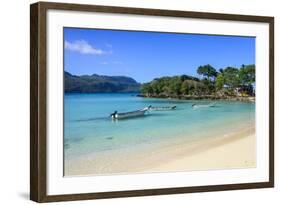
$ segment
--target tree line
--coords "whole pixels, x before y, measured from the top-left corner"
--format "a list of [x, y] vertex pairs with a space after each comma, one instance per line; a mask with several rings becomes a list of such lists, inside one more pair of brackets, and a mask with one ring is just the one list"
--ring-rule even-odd
[[221, 96], [254, 96], [255, 70], [255, 64], [247, 65], [243, 65], [239, 68], [231, 67], [227, 67], [223, 69], [216, 70], [213, 66], [208, 64], [197, 67], [197, 72], [201, 78], [197, 78], [192, 76], [185, 75], [169, 77], [165, 77], [157, 78], [148, 83], [144, 83], [141, 87], [141, 91], [142, 95], [149, 96], [161, 96], [172, 97], [189, 95], [194, 96], [212, 95]]

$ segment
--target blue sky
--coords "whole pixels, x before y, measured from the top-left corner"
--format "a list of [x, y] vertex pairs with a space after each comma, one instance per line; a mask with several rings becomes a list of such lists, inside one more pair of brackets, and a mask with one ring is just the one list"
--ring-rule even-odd
[[240, 67], [243, 64], [255, 64], [255, 37], [224, 36], [189, 34], [177, 34], [153, 32], [143, 32], [107, 30], [64, 28], [64, 52], [65, 70], [75, 75], [92, 74], [118, 76], [122, 75], [131, 77], [141, 83], [150, 81], [154, 78], [164, 76], [169, 76], [185, 74], [199, 77], [196, 71], [198, 66], [208, 64], [210, 64], [217, 69], [224, 68], [228, 66]]

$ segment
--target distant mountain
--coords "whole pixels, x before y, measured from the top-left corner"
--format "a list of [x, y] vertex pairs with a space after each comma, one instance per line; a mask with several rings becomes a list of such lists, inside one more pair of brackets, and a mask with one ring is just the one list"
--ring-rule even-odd
[[120, 93], [129, 92], [139, 92], [141, 84], [137, 82], [132, 78], [124, 76], [107, 76], [94, 74], [92, 75], [83, 75], [79, 76], [73, 75], [68, 72], [64, 71], [64, 86], [65, 92], [70, 93], [107, 93], [116, 92]]

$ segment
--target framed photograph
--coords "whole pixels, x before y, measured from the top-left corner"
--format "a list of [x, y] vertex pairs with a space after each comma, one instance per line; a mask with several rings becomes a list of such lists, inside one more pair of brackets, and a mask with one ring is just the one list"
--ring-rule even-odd
[[35, 201], [42, 202], [169, 194], [274, 187], [274, 17], [210, 13], [87, 5], [39, 2], [31, 5], [30, 32], [30, 60], [31, 64], [30, 111], [31, 128], [30, 145], [30, 198]]

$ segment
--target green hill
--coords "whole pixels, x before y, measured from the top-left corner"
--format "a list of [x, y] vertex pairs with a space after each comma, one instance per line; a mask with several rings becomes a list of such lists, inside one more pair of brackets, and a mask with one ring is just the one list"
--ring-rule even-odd
[[65, 71], [64, 74], [64, 88], [65, 92], [70, 93], [108, 93], [115, 92], [119, 93], [130, 92], [139, 92], [140, 90], [140, 83], [137, 82], [132, 78], [124, 76], [107, 76], [94, 74], [92, 75], [83, 75], [79, 76], [70, 74], [70, 73]]

